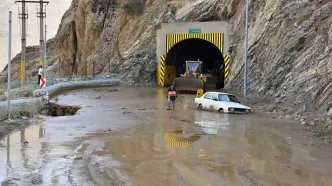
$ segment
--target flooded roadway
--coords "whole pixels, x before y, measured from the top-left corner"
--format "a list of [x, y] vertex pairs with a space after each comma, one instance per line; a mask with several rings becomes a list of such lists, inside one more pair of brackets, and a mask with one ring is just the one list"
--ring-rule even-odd
[[48, 117], [42, 120], [36, 121], [29, 127], [16, 132], [0, 141], [0, 182], [4, 185], [199, 185], [221, 185], [225, 186], [240, 185], [329, 186], [332, 182], [332, 175], [331, 148], [318, 148], [317, 141], [307, 138], [305, 133], [296, 130], [297, 124], [284, 121], [262, 118], [253, 113], [249, 115], [228, 115], [202, 111], [198, 111], [193, 103], [194, 95], [180, 95], [177, 101], [175, 111], [167, 111], [166, 89], [157, 88], [118, 87], [119, 91], [114, 88], [107, 88], [91, 89], [75, 91], [59, 96], [59, 103], [83, 106], [77, 115], [60, 117]]

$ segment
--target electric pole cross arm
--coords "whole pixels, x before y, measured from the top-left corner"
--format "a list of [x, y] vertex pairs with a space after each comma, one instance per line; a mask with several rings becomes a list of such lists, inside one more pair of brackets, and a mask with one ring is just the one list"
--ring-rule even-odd
[[33, 3], [44, 3], [48, 4], [50, 2], [46, 1], [27, 1], [21, 0], [23, 1], [15, 1], [15, 3], [18, 2]]

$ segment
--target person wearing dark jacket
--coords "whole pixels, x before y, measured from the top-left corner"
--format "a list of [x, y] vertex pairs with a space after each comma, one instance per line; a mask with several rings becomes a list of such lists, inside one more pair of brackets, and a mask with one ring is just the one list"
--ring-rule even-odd
[[175, 88], [174, 89], [174, 85], [171, 85], [168, 89], [167, 95], [168, 103], [168, 110], [170, 110], [170, 105], [172, 102], [173, 109], [174, 111], [175, 105], [175, 100], [177, 97], [177, 92]]

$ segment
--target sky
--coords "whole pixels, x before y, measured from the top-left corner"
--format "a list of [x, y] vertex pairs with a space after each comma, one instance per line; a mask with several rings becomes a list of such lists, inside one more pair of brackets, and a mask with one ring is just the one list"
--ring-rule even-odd
[[[22, 10], [21, 3], [16, 3], [15, 5], [15, 0], [0, 0], [0, 70], [1, 72], [8, 62], [8, 41], [9, 25], [8, 21], [9, 15], [9, 10], [13, 11], [12, 18], [12, 58], [14, 58], [17, 54], [21, 52], [21, 21], [18, 17], [19, 9]], [[51, 38], [55, 36], [62, 17], [65, 12], [69, 7], [71, 3], [71, 0], [46, 0], [50, 2], [49, 3], [46, 8], [47, 39]], [[29, 15], [27, 22], [27, 46], [39, 45], [39, 18], [37, 18], [37, 4], [31, 3], [27, 3], [26, 7]], [[39, 10], [39, 3], [38, 8]]]

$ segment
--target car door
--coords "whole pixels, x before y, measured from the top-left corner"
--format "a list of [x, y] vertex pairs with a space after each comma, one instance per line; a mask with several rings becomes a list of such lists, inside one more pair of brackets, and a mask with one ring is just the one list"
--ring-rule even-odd
[[218, 94], [214, 93], [212, 95], [211, 102], [210, 103], [213, 109], [218, 111], [219, 109]]
[[204, 100], [202, 104], [203, 108], [207, 108], [208, 110], [211, 106], [211, 105], [212, 94], [211, 93], [207, 93], [204, 97]]

